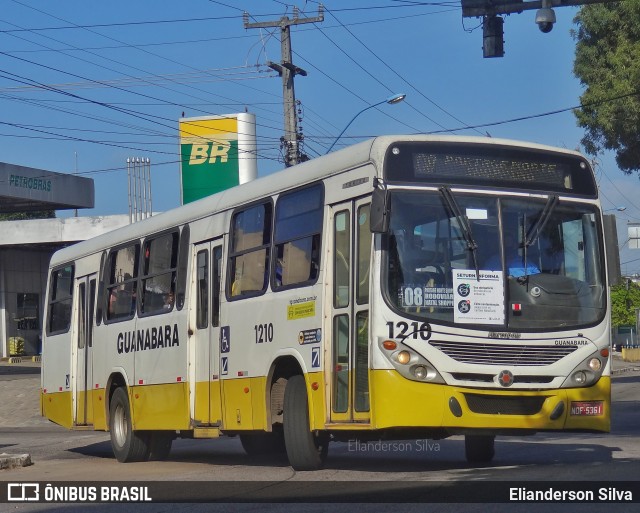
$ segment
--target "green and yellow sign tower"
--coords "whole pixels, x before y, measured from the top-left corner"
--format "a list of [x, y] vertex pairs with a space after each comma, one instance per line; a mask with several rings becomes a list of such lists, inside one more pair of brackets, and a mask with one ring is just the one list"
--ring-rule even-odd
[[241, 113], [226, 116], [183, 118], [179, 119], [181, 165], [181, 203], [185, 204], [229, 188], [252, 180], [257, 177], [257, 168], [255, 114]]

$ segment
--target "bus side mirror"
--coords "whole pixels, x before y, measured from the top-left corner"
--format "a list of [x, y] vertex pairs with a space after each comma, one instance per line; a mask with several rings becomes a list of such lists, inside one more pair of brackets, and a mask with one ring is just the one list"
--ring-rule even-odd
[[609, 286], [618, 285], [621, 281], [621, 276], [620, 257], [618, 244], [616, 220], [616, 215], [608, 214], [603, 216], [603, 221], [605, 250], [607, 261], [607, 272], [609, 280]]
[[373, 233], [387, 233], [389, 230], [389, 217], [388, 194], [386, 188], [379, 188], [377, 187], [373, 190], [370, 217], [370, 231]]

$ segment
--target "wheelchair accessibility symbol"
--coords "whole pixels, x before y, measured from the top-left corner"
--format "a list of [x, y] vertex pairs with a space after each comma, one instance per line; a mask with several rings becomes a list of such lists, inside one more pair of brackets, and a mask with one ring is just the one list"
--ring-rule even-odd
[[220, 353], [226, 353], [230, 352], [230, 326], [225, 326], [220, 329]]

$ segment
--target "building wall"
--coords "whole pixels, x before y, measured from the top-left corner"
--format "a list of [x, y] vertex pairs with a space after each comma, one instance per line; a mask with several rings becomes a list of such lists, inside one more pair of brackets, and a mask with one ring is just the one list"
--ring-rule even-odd
[[12, 337], [22, 337], [24, 341], [24, 350], [26, 354], [40, 354], [40, 338], [44, 308], [44, 294], [46, 289], [47, 269], [53, 250], [25, 249], [12, 249], [0, 249], [0, 314], [3, 318], [0, 324], [0, 341], [3, 352], [2, 356], [9, 356], [9, 343]]
[[[129, 224], [129, 217], [125, 215], [110, 216], [44, 219], [36, 220], [6, 221], [0, 223], [0, 357], [10, 356], [10, 339], [17, 336], [25, 338], [24, 350], [27, 355], [38, 355], [43, 325], [47, 272], [50, 259], [54, 251], [71, 243], [87, 239]], [[34, 294], [37, 295], [36, 306], [31, 305]]]

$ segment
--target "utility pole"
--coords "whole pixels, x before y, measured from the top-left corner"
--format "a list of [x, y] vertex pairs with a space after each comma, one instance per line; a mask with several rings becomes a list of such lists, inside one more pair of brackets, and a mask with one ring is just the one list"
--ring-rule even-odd
[[285, 165], [288, 167], [309, 159], [302, 152], [300, 146], [302, 135], [298, 133], [296, 105], [294, 86], [294, 79], [296, 75], [306, 76], [308, 72], [292, 64], [290, 26], [303, 24], [320, 22], [324, 20], [323, 5], [319, 4], [317, 17], [300, 19], [298, 7], [293, 7], [293, 20], [284, 15], [279, 20], [263, 22], [249, 23], [249, 14], [245, 11], [243, 15], [244, 28], [263, 28], [280, 27], [281, 33], [281, 60], [280, 64], [269, 61], [266, 65], [278, 72], [282, 79], [285, 135], [281, 140], [284, 151]]

